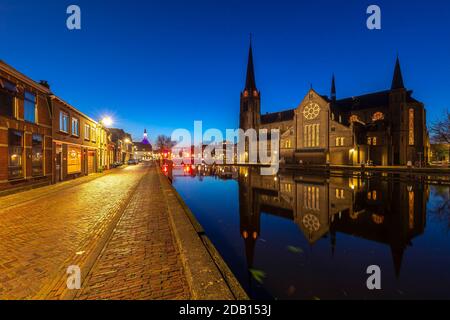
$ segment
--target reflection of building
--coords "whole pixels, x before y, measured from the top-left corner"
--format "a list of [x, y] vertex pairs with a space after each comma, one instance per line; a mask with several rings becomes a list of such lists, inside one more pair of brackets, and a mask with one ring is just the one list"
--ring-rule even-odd
[[135, 142], [134, 145], [134, 158], [140, 161], [148, 161], [152, 160], [153, 156], [152, 155], [152, 146], [148, 138], [147, 130], [145, 128], [144, 133], [143, 140], [140, 142]]
[[390, 90], [362, 95], [344, 99], [337, 99], [335, 80], [333, 75], [330, 97], [319, 94], [311, 88], [296, 109], [261, 115], [261, 97], [256, 85], [252, 50], [250, 46], [245, 88], [241, 94], [240, 113], [240, 129], [280, 129], [280, 157], [287, 162], [297, 162], [322, 164], [329, 163], [339, 165], [354, 165], [369, 162], [380, 165], [406, 165], [410, 160], [413, 164], [419, 161], [426, 162], [428, 155], [428, 134], [426, 126], [426, 112], [423, 104], [412, 97], [412, 92], [405, 88], [399, 61], [397, 58], [392, 84]]
[[335, 252], [338, 245], [336, 238], [336, 233], [344, 233], [390, 246], [396, 271], [399, 275], [403, 254], [413, 238], [423, 233], [426, 221], [425, 217], [427, 197], [428, 192], [420, 185], [408, 185], [397, 181], [373, 180], [362, 180], [358, 178], [298, 176], [281, 176], [276, 178], [267, 176], [260, 176], [255, 169], [240, 168], [239, 184], [241, 229], [241, 235], [245, 241], [249, 267], [252, 267], [255, 241], [265, 231], [260, 229], [260, 217], [262, 213], [275, 215], [294, 221], [311, 245], [328, 236], [331, 242], [331, 252]]

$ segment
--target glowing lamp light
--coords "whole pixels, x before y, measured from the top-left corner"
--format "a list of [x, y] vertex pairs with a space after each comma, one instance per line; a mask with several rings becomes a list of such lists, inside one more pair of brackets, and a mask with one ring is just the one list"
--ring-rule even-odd
[[107, 116], [108, 117], [104, 117], [101, 121], [101, 122], [104, 126], [109, 127], [113, 125], [113, 121], [111, 117]]

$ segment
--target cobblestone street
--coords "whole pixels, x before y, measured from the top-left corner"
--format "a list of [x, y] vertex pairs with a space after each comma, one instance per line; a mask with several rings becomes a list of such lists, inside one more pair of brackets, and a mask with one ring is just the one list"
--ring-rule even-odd
[[[81, 298], [188, 298], [186, 283], [168, 222], [161, 191], [157, 192], [160, 187], [156, 182], [157, 176], [156, 169], [141, 165], [114, 170], [108, 174], [94, 178], [84, 178], [56, 186], [46, 187], [0, 199], [0, 299], [25, 299], [44, 298], [57, 299], [62, 298], [67, 276], [65, 272], [68, 266], [79, 264], [84, 272], [90, 261], [94, 267], [86, 283], [86, 288], [77, 294]], [[154, 207], [153, 216], [146, 216], [141, 209]], [[148, 193], [146, 197], [141, 196], [143, 192]], [[113, 283], [116, 290], [109, 287]], [[97, 262], [99, 252], [102, 256]]]

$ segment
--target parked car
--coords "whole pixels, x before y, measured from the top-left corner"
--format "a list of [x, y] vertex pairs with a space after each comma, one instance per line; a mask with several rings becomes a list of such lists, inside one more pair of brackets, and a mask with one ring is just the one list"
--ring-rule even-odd
[[129, 160], [128, 161], [128, 165], [135, 165], [139, 164], [139, 161], [136, 159], [131, 159]]

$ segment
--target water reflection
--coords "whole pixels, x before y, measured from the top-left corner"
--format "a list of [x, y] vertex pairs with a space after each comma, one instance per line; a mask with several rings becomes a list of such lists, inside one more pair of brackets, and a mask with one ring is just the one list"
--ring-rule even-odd
[[241, 233], [245, 243], [248, 268], [252, 268], [256, 241], [260, 234], [260, 217], [263, 212], [292, 220], [298, 226], [310, 245], [329, 235], [331, 252], [333, 255], [337, 247], [336, 232], [343, 233], [384, 244], [390, 247], [397, 277], [400, 275], [403, 256], [413, 238], [423, 234], [426, 223], [425, 213], [429, 190], [421, 185], [400, 183], [393, 180], [364, 180], [359, 178], [282, 175], [277, 178], [259, 175], [256, 170], [240, 167], [239, 182], [239, 193]]
[[[277, 176], [261, 176], [258, 169], [243, 167], [225, 168], [197, 167], [188, 173], [181, 171], [182, 178], [175, 179], [175, 186], [200, 221], [208, 235], [252, 298], [271, 297], [282, 299], [309, 299], [318, 296], [323, 299], [340, 298], [450, 298], [450, 265], [449, 210], [448, 206], [449, 190], [447, 186], [438, 187], [392, 177], [358, 177], [307, 175], [296, 173], [283, 173]], [[383, 290], [378, 293], [368, 292], [365, 282], [367, 278], [366, 269], [371, 264], [379, 264], [383, 272]]]

